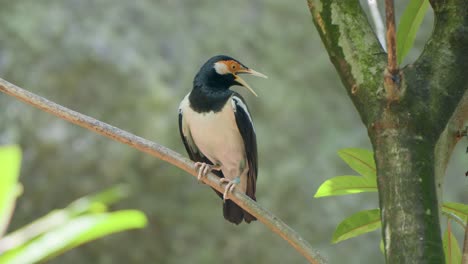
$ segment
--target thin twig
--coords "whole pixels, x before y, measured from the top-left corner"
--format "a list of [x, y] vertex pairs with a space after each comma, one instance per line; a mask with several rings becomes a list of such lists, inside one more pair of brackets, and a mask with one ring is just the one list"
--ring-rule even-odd
[[370, 12], [374, 23], [377, 37], [381, 45], [386, 52], [387, 50], [385, 36], [385, 31], [382, 18], [378, 7], [378, 1], [376, 0], [369, 0], [367, 1], [369, 8]]
[[[146, 153], [172, 164], [197, 177], [197, 172], [193, 162], [185, 158], [180, 154], [170, 149], [159, 144], [137, 136], [125, 131], [75, 111], [71, 110], [16, 86], [0, 78], [0, 91], [5, 93], [44, 111], [70, 122], [107, 137], [114, 140], [128, 145], [138, 150]], [[235, 190], [230, 198], [242, 208], [254, 216], [265, 225], [284, 239], [310, 262], [316, 264], [325, 262], [323, 258], [294, 230], [277, 217], [244, 194]], [[224, 192], [224, 187], [220, 182], [218, 177], [210, 172], [202, 181], [220, 192]]]
[[386, 25], [387, 29], [386, 33], [386, 37], [388, 60], [388, 67], [387, 65], [388, 70], [391, 75], [395, 75], [398, 70], [397, 66], [396, 45], [396, 34], [395, 21], [394, 4], [394, 0], [385, 0]]
[[386, 106], [389, 106], [391, 102], [400, 100], [400, 75], [397, 63], [396, 48], [396, 38], [395, 17], [394, 0], [385, 0], [386, 26], [386, 34], [387, 52], [388, 58], [387, 67], [384, 74], [384, 85], [386, 92], [386, 97], [388, 101]]

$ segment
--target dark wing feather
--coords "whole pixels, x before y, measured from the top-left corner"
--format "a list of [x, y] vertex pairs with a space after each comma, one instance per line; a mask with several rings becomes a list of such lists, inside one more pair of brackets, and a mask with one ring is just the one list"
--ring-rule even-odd
[[[256, 201], [255, 191], [256, 193], [256, 184], [258, 172], [258, 164], [257, 147], [256, 136], [252, 120], [247, 107], [243, 99], [240, 95], [236, 93], [232, 98], [235, 104], [235, 115], [237, 126], [243, 139], [246, 153], [247, 161], [249, 168], [247, 175], [247, 182], [246, 195]], [[256, 218], [244, 210], [244, 219], [248, 224], [252, 221], [256, 220]]]
[[188, 154], [191, 160], [197, 162], [205, 162], [205, 160], [207, 160], [202, 154], [194, 143], [189, 132], [186, 136], [184, 133], [183, 124], [183, 115], [182, 110], [179, 110], [178, 120], [180, 136], [181, 136], [183, 143]]
[[247, 177], [248, 178], [246, 194], [254, 200], [256, 200], [255, 193], [256, 189], [256, 185], [258, 170], [258, 166], [257, 147], [256, 136], [252, 121], [246, 105], [243, 99], [239, 94], [235, 94], [232, 98], [233, 98], [235, 105], [235, 116], [237, 125], [244, 142], [244, 143], [249, 169]]

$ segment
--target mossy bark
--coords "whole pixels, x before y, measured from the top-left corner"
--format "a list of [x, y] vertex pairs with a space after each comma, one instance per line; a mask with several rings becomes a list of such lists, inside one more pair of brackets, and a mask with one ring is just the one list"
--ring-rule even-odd
[[[468, 75], [468, 5], [462, 0], [431, 1], [435, 16], [434, 31], [421, 56], [415, 63], [398, 71], [393, 83], [389, 84], [386, 71], [387, 59], [358, 1], [324, 0], [308, 0], [313, 21], [349, 95], [367, 128], [374, 150], [377, 168], [382, 227], [387, 263], [444, 263], [445, 259], [443, 253], [440, 230], [438, 196], [441, 192], [441, 178], [445, 171], [450, 154], [456, 142], [456, 130], [461, 129], [467, 117]], [[391, 90], [387, 85], [394, 85]]]
[[382, 116], [370, 127], [369, 132], [374, 149], [378, 175], [379, 198], [380, 202], [382, 225], [386, 255], [388, 263], [423, 263], [443, 263], [445, 258], [443, 253], [439, 223], [439, 218], [437, 196], [435, 185], [434, 162], [434, 151], [436, 140], [422, 130], [417, 127], [418, 120], [414, 120], [410, 112], [387, 109], [383, 111]]

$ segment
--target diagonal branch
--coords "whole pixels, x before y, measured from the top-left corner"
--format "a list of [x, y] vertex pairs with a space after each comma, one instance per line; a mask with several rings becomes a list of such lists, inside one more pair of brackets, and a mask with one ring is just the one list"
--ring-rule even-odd
[[[468, 6], [465, 0], [429, 0], [434, 11], [435, 21], [433, 32], [424, 49], [423, 53], [415, 63], [409, 67], [405, 68], [405, 76], [418, 83], [418, 88], [429, 95], [423, 101], [431, 103], [430, 115], [431, 119], [429, 121], [436, 126], [429, 128], [437, 133], [441, 133], [457, 107], [468, 88], [468, 77], [467, 73], [468, 65]], [[420, 76], [427, 76], [430, 78], [420, 78]]]
[[[176, 152], [159, 144], [137, 136], [123, 130], [77, 112], [64, 107], [14, 85], [0, 78], [0, 91], [5, 93], [44, 111], [54, 115], [62, 119], [80, 126], [114, 140], [128, 145], [131, 147], [160, 159], [180, 168], [197, 178], [197, 172], [194, 163]], [[277, 217], [244, 194], [234, 190], [232, 200], [263, 223], [274, 232], [283, 238], [310, 262], [316, 264], [325, 262], [316, 250], [294, 230]], [[220, 192], [224, 192], [224, 188], [221, 184], [218, 177], [211, 172], [206, 178], [203, 178], [203, 182]]]
[[376, 110], [379, 103], [377, 96], [377, 89], [382, 86], [382, 75], [386, 66], [385, 53], [369, 23], [359, 1], [341, 0], [307, 0], [308, 4], [313, 20], [328, 53], [331, 61], [334, 65], [349, 95], [360, 114], [362, 119], [365, 124], [369, 123], [376, 111], [365, 111], [364, 107], [369, 107]]
[[443, 186], [446, 169], [450, 160], [451, 156], [456, 145], [459, 141], [459, 138], [457, 138], [457, 131], [461, 130], [464, 126], [468, 119], [468, 88], [464, 94], [460, 101], [460, 103], [455, 110], [452, 116], [446, 126], [444, 130], [441, 134], [437, 142], [435, 149], [435, 171], [436, 183], [438, 199], [439, 203], [443, 200], [442, 195]]

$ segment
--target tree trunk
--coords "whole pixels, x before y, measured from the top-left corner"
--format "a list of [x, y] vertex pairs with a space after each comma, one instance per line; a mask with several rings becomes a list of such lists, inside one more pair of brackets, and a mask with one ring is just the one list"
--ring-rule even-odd
[[387, 59], [358, 1], [354, 0], [308, 0], [309, 8], [315, 25], [333, 63], [369, 134], [373, 147], [376, 162], [383, 235], [387, 263], [444, 263], [445, 259], [443, 252], [440, 232], [438, 194], [442, 188], [442, 179], [451, 153], [456, 143], [456, 131], [461, 128], [468, 116], [468, 6], [464, 0], [430, 0], [435, 16], [435, 23], [433, 33], [418, 61], [392, 74], [386, 69]]
[[[439, 224], [439, 218], [434, 169], [434, 157], [435, 139], [423, 131], [419, 131], [415, 126], [419, 121], [412, 118], [410, 113], [394, 113], [389, 111], [384, 111], [378, 123], [372, 124], [369, 132], [375, 152], [375, 157], [378, 173], [379, 199], [380, 203], [383, 234], [386, 254], [388, 263], [422, 263], [417, 260], [423, 259], [429, 263], [443, 263], [445, 259], [442, 246]], [[431, 241], [431, 243], [420, 243], [423, 241]]]

